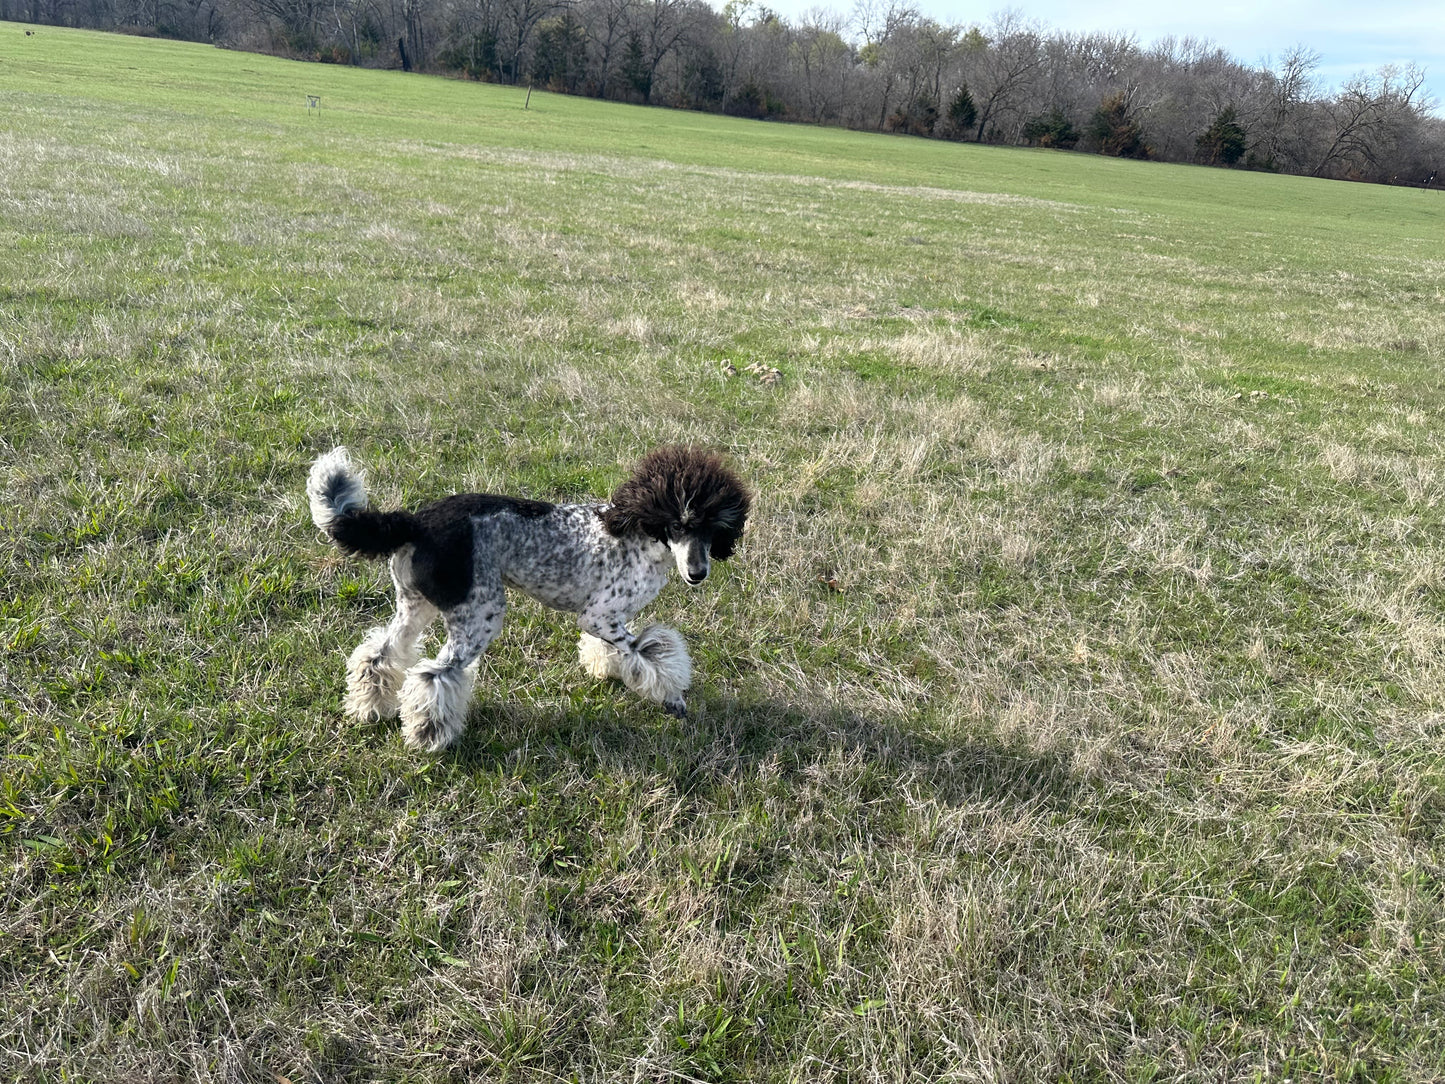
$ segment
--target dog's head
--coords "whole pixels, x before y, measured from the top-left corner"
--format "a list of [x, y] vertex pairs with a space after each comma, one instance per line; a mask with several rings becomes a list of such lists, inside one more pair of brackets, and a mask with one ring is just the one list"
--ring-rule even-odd
[[730, 557], [746, 523], [751, 498], [742, 481], [718, 454], [690, 446], [665, 446], [648, 453], [635, 467], [632, 476], [618, 487], [602, 514], [605, 528], [616, 537], [637, 531], [670, 547], [681, 576], [690, 586], [702, 583], [710, 571], [710, 560], [724, 560]]

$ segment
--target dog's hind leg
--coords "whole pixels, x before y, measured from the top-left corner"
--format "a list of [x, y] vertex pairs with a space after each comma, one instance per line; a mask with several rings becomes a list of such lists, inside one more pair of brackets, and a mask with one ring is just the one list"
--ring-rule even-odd
[[426, 627], [437, 616], [437, 609], [418, 594], [399, 590], [397, 613], [388, 625], [372, 628], [349, 657], [347, 668], [347, 693], [344, 706], [347, 713], [365, 722], [395, 717], [399, 709], [399, 694], [406, 672], [420, 656], [419, 641]]
[[403, 737], [407, 745], [434, 753], [452, 744], [463, 732], [475, 677], [474, 664], [501, 629], [505, 610], [505, 598], [501, 584], [497, 582], [489, 588], [476, 588], [464, 603], [443, 613], [448, 639], [436, 658], [418, 663], [407, 672], [400, 698]]

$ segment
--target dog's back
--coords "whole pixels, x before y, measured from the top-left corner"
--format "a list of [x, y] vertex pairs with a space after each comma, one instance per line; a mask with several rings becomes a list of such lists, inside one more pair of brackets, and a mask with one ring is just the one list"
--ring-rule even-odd
[[307, 485], [314, 522], [345, 552], [369, 558], [388, 557], [411, 546], [405, 563], [392, 566], [397, 577], [443, 612], [464, 603], [479, 577], [491, 581], [488, 587], [518, 589], [550, 608], [580, 613], [604, 586], [614, 585], [615, 597], [634, 594], [655, 597], [666, 576], [643, 551], [646, 542], [639, 538], [618, 539], [608, 533], [599, 514], [603, 505], [555, 505], [547, 502], [492, 494], [466, 493], [445, 497], [413, 512], [369, 510], [363, 473], [351, 463], [344, 448], [339, 448], [315, 461]]

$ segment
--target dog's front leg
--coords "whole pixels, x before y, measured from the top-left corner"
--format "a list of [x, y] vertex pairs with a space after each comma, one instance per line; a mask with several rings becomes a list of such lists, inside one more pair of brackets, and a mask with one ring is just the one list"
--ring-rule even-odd
[[579, 623], [584, 633], [593, 636], [624, 656], [635, 651], [636, 638], [627, 626], [627, 616], [613, 611], [599, 611], [587, 610], [580, 616]]
[[578, 619], [583, 631], [578, 652], [584, 666], [597, 678], [617, 678], [636, 694], [661, 705], [673, 716], [686, 717], [686, 705], [683, 695], [691, 684], [691, 665], [685, 642], [675, 630], [659, 625], [651, 626], [636, 636], [626, 628], [626, 616], [615, 612], [587, 610]]
[[587, 610], [579, 618], [582, 634], [578, 645], [579, 659], [587, 672], [600, 680], [613, 679], [623, 680], [623, 660], [633, 652], [635, 639], [625, 623], [625, 617], [614, 612]]

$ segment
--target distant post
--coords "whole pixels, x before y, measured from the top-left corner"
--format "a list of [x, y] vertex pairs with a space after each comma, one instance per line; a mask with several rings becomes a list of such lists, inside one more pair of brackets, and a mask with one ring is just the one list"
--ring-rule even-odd
[[307, 94], [307, 103], [308, 115], [319, 108], [319, 95]]

